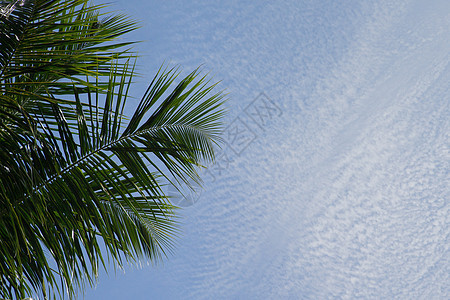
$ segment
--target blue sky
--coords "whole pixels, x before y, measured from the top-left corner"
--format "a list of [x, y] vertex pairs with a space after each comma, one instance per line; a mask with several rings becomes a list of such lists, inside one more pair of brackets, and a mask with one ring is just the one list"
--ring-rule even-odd
[[160, 266], [127, 267], [124, 272], [101, 274], [96, 288], [87, 290], [85, 299], [282, 299], [363, 298], [450, 299], [450, 99], [450, 2], [444, 1], [143, 1], [115, 1], [112, 8], [140, 21], [142, 28], [129, 35], [129, 40], [143, 40], [136, 48], [141, 57], [137, 62], [142, 75], [133, 94], [138, 97], [161, 64], [180, 65], [186, 73], [201, 65], [229, 94], [227, 124], [224, 137], [227, 142], [219, 153], [218, 163], [203, 174], [205, 185], [202, 192], [182, 202], [182, 231], [175, 253]]

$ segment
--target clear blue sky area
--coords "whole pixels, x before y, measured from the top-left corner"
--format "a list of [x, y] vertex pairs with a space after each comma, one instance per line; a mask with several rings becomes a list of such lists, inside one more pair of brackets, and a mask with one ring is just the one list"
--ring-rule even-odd
[[227, 127], [223, 133], [225, 143], [216, 164], [203, 173], [205, 189], [178, 201], [182, 209], [182, 232], [173, 255], [158, 266], [146, 265], [101, 275], [96, 288], [87, 290], [85, 299], [324, 299], [332, 298], [409, 299], [450, 299], [450, 2], [446, 0], [345, 1], [154, 1], [120, 0], [110, 7], [140, 21], [142, 27], [126, 39], [144, 41], [135, 48], [141, 56], [137, 69], [143, 74], [132, 93], [138, 98], [161, 64], [180, 65], [186, 73], [201, 65], [229, 93]]

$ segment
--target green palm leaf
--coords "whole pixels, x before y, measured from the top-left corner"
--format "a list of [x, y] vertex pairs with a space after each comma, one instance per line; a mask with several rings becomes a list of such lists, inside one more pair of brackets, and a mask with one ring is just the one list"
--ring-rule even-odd
[[118, 265], [145, 257], [156, 263], [173, 250], [173, 238], [177, 235], [176, 215], [162, 188], [173, 176], [178, 181], [201, 182], [196, 169], [214, 158], [213, 144], [220, 140], [223, 94], [213, 92], [215, 86], [196, 70], [175, 84], [180, 72], [175, 69], [159, 69], [131, 117], [127, 118], [124, 113], [134, 72], [133, 55], [122, 48], [130, 43], [115, 43], [115, 38], [135, 28], [135, 24], [120, 16], [108, 17], [99, 22], [98, 6], [89, 6], [85, 0], [9, 1], [0, 13], [1, 26], [0, 73], [0, 297], [21, 298], [36, 292], [48, 297], [59, 297], [63, 292], [73, 298], [78, 287], [94, 283], [100, 266], [105, 266], [105, 258], [109, 257]]

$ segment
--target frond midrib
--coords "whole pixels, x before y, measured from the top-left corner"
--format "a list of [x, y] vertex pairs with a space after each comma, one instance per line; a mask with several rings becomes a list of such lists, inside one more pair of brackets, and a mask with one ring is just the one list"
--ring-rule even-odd
[[[133, 138], [146, 133], [160, 130], [164, 129], [175, 128], [187, 128], [201, 132], [204, 134], [207, 134], [202, 130], [194, 126], [187, 124], [165, 124], [163, 125], [155, 126], [147, 129], [139, 130], [133, 133], [126, 135], [122, 136], [118, 139], [110, 142], [96, 149], [81, 157], [64, 168], [58, 173], [47, 179], [39, 186], [35, 188], [33, 193], [36, 193], [44, 187], [50, 184], [59, 177], [68, 172], [73, 168], [81, 164], [88, 159], [93, 156], [101, 152], [106, 151], [122, 141]], [[1, 218], [6, 215], [7, 211], [5, 210], [0, 213]], [[20, 205], [25, 199], [17, 201], [19, 202], [15, 205]]]

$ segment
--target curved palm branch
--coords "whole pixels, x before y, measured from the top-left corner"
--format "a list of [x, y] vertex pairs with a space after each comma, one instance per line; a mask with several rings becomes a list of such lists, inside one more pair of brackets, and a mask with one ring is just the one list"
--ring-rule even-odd
[[98, 21], [98, 6], [88, 6], [87, 1], [25, 0], [5, 3], [0, 12], [1, 30], [0, 67], [0, 298], [22, 298], [35, 292], [51, 298], [66, 293], [72, 298], [78, 287], [94, 283], [99, 266], [105, 266], [103, 247], [116, 264], [145, 257], [156, 263], [171, 250], [177, 231], [176, 214], [161, 187], [173, 177], [184, 182], [201, 181], [196, 171], [203, 163], [214, 159], [213, 144], [220, 140], [223, 94], [213, 92], [214, 86], [196, 70], [175, 84], [180, 73], [175, 69], [160, 69], [146, 91], [133, 115], [127, 119], [124, 114], [134, 68], [132, 54], [120, 48], [129, 44], [113, 42], [115, 38], [135, 28], [133, 23], [120, 16]]

